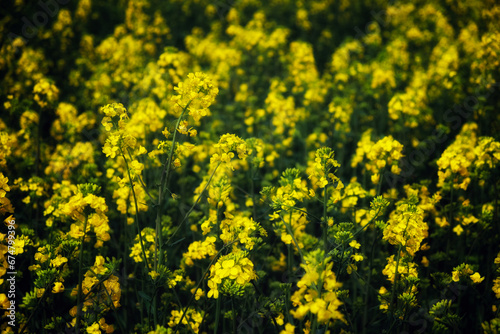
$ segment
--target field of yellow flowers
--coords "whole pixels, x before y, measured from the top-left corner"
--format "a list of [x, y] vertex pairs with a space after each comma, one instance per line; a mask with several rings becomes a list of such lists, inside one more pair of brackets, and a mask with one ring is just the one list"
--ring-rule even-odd
[[0, 16], [0, 270], [1, 333], [364, 333], [500, 333], [500, 6], [496, 0], [418, 0], [412, 1], [348, 0], [14, 0], [1, 3]]

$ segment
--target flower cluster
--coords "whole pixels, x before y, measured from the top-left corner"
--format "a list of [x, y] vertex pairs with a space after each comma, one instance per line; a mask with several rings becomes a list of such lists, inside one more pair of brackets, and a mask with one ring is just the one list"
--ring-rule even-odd
[[391, 214], [383, 233], [383, 239], [394, 245], [399, 246], [411, 256], [414, 256], [416, 252], [420, 249], [422, 241], [428, 236], [428, 226], [423, 220], [423, 210], [417, 206], [418, 202], [418, 191], [408, 188], [407, 191], [407, 199], [396, 203], [397, 207]]
[[371, 173], [371, 180], [375, 185], [379, 182], [381, 174], [386, 168], [390, 168], [390, 171], [395, 174], [399, 174], [401, 170], [398, 165], [398, 161], [403, 157], [402, 152], [404, 146], [391, 136], [386, 136], [375, 143], [371, 141], [371, 131], [368, 130], [364, 132], [356, 150], [356, 154], [352, 161], [351, 166], [356, 167], [366, 156], [365, 169]]
[[[88, 0], [80, 0], [72, 6], [42, 8], [54, 21], [48, 24], [23, 1], [13, 1], [0, 25], [0, 116], [0, 271], [0, 306], [10, 307], [8, 272], [16, 267], [16, 327], [11, 326], [8, 312], [1, 313], [0, 332], [132, 332], [151, 334], [256, 331], [285, 333], [341, 333], [369, 331], [417, 332], [415, 316], [428, 304], [426, 331], [442, 333], [458, 328], [495, 334], [500, 331], [499, 303], [500, 185], [500, 127], [498, 89], [500, 82], [500, 6], [491, 1], [427, 1], [417, 4], [406, 1], [233, 1], [230, 6], [209, 0], [171, 0], [163, 6], [152, 0], [115, 1], [104, 5]], [[94, 24], [102, 17], [108, 18], [104, 25]]]
[[257, 275], [254, 270], [254, 265], [248, 258], [248, 253], [244, 251], [237, 251], [224, 256], [220, 257], [216, 263], [210, 267], [210, 276], [208, 282], [209, 289], [207, 296], [209, 298], [219, 298], [219, 292], [222, 291], [223, 293], [232, 294], [238, 293], [242, 288], [251, 281], [256, 279]]
[[178, 93], [171, 98], [172, 106], [172, 112], [176, 115], [181, 115], [184, 109], [188, 109], [188, 113], [197, 123], [201, 118], [209, 115], [209, 107], [215, 100], [218, 93], [218, 89], [214, 82], [205, 74], [201, 72], [197, 72], [195, 73], [190, 73], [185, 81], [179, 83], [179, 85], [173, 89]]
[[85, 237], [85, 239], [89, 239], [89, 232], [92, 231], [96, 237], [95, 247], [102, 247], [104, 242], [110, 240], [108, 218], [106, 214], [108, 208], [104, 198], [95, 195], [99, 188], [95, 185], [91, 184], [78, 185], [78, 190], [62, 208], [62, 213], [76, 221], [75, 223], [71, 224], [69, 235], [73, 238], [78, 239]]
[[324, 324], [334, 321], [345, 321], [344, 316], [338, 309], [342, 304], [337, 295], [337, 290], [341, 287], [341, 283], [337, 282], [336, 277], [332, 270], [333, 264], [328, 256], [326, 258], [321, 250], [317, 250], [305, 255], [305, 262], [300, 266], [306, 271], [297, 284], [298, 290], [293, 293], [291, 300], [296, 309], [290, 311], [293, 316], [297, 319], [302, 319], [309, 314], [313, 314], [319, 323]]
[[214, 145], [216, 151], [210, 159], [210, 163], [214, 165], [219, 163], [223, 163], [228, 169], [234, 170], [234, 166], [231, 160], [234, 158], [236, 152], [239, 159], [244, 159], [248, 155], [246, 142], [233, 134], [226, 134], [221, 136], [218, 143]]
[[313, 165], [309, 177], [314, 185], [320, 188], [324, 188], [326, 185], [331, 184], [338, 182], [337, 189], [343, 187], [343, 185], [339, 178], [332, 173], [330, 171], [334, 168], [340, 167], [340, 165], [334, 158], [334, 152], [329, 148], [324, 147], [317, 150], [315, 154], [314, 164]]
[[[86, 297], [83, 303], [83, 312], [96, 319], [98, 323], [96, 330], [102, 329], [107, 333], [113, 332], [113, 325], [107, 325], [102, 317], [104, 313], [110, 310], [114, 310], [120, 306], [121, 290], [118, 277], [113, 274], [112, 265], [107, 264], [105, 260], [102, 256], [97, 256], [94, 265], [85, 273], [85, 277], [82, 284], [83, 293]], [[70, 314], [74, 317], [72, 324], [74, 327], [76, 321], [77, 305], [70, 310]], [[77, 295], [76, 287], [72, 292], [73, 297]], [[89, 328], [97, 325], [93, 324]]]

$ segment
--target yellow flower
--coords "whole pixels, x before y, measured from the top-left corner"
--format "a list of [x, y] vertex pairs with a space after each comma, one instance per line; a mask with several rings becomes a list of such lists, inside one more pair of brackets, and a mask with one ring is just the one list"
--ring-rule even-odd
[[500, 299], [500, 277], [498, 277], [492, 282], [494, 283], [492, 289], [493, 293], [494, 292], [497, 299]]
[[64, 291], [65, 290], [64, 286], [62, 282], [56, 282], [55, 281], [54, 286], [52, 290], [52, 293], [59, 293]]
[[361, 244], [356, 241], [357, 240], [352, 240], [349, 244], [349, 246], [353, 248], [358, 249], [360, 248]]
[[150, 275], [153, 280], [155, 280], [160, 274], [158, 272], [154, 271], [150, 271], [148, 274]]
[[294, 334], [295, 332], [295, 326], [289, 323], [288, 322], [285, 326], [285, 329], [280, 332], [280, 334]]
[[486, 277], [481, 277], [479, 273], [477, 272], [471, 275], [470, 276], [471, 280], [476, 284], [478, 284], [482, 282], [485, 278]]
[[460, 226], [462, 225], [457, 225], [457, 226], [453, 228], [453, 232], [454, 232], [458, 235], [456, 236], [460, 236], [463, 232], [464, 231], [462, 227]]
[[353, 254], [352, 257], [354, 261], [358, 262], [363, 260], [363, 256], [361, 254], [355, 253], [357, 254]]
[[86, 328], [86, 332], [89, 334], [101, 334], [101, 329], [100, 331], [99, 324], [95, 322], [92, 325]]
[[56, 268], [69, 261], [68, 260], [66, 257], [62, 257], [61, 255], [57, 255], [57, 257], [56, 258], [51, 260], [50, 262], [51, 266]]

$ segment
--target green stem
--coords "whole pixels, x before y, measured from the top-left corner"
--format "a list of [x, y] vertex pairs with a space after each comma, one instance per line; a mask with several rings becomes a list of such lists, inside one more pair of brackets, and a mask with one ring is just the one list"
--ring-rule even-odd
[[374, 257], [375, 243], [376, 245], [377, 235], [377, 229], [375, 229], [374, 232], [374, 237], [371, 249], [371, 252], [368, 267], [368, 277], [366, 283], [366, 287], [364, 303], [364, 307], [363, 318], [362, 322], [363, 334], [366, 333], [367, 327], [366, 325], [367, 321], [368, 312], [369, 294], [370, 296], [369, 290], [371, 278], [372, 270], [371, 270]]
[[214, 328], [214, 333], [218, 333], [217, 331], [219, 322], [220, 314], [221, 303], [222, 295], [220, 295], [216, 302], [216, 312]]
[[[301, 258], [301, 261], [304, 262], [303, 254], [302, 251], [299, 246], [298, 243], [295, 238], [290, 225], [284, 221], [282, 217], [280, 215], [280, 218], [285, 225], [289, 234], [290, 234], [294, 243], [297, 248], [299, 254]], [[292, 253], [290, 247], [289, 250], [289, 258], [292, 259], [292, 260], [289, 261], [289, 266], [294, 266], [293, 265], [293, 260], [291, 257], [291, 254], [293, 257], [293, 251]], [[290, 267], [289, 271], [290, 270], [292, 270], [292, 267]], [[289, 247], [291, 246], [289, 245], [288, 245]]]
[[[137, 178], [139, 181], [139, 182], [143, 188], [145, 192], [148, 196], [151, 202], [154, 203], [155, 201], [151, 194], [149, 192], [144, 181], [143, 180], [139, 174], [137, 177]], [[129, 149], [127, 149], [127, 153], [131, 161], [133, 160], [132, 156]]]
[[82, 263], [83, 261], [83, 249], [85, 238], [86, 232], [86, 228], [88, 221], [88, 215], [85, 215], [84, 223], [83, 228], [83, 235], [81, 239], [80, 251], [79, 256], [78, 282], [77, 303], [77, 310], [75, 328], [75, 333], [80, 333], [80, 320], [82, 313], [83, 306], [82, 299], [82, 287], [83, 271], [82, 273], [83, 267]]
[[139, 210], [136, 196], [129, 168], [127, 159], [125, 157], [122, 150], [121, 154], [124, 160], [126, 167], [132, 194], [133, 194], [135, 208], [136, 224], [138, 232], [141, 248], [144, 259], [146, 266], [146, 271], [149, 272], [150, 268], [147, 257], [146, 256], [145, 249], [139, 224], [139, 220], [138, 215]]
[[395, 296], [395, 292], [398, 279], [398, 270], [400, 258], [401, 248], [402, 250], [402, 245], [399, 245], [396, 260], [395, 273], [394, 280], [392, 288], [391, 296], [391, 300], [390, 305], [391, 309], [394, 309]]
[[384, 167], [380, 175], [380, 179], [377, 187], [377, 195], [375, 196], [379, 196], [381, 191], [382, 182], [383, 180], [383, 176], [386, 170], [386, 167]]
[[181, 222], [173, 233], [169, 238], [166, 243], [165, 246], [167, 246], [182, 226], [183, 224], [187, 219], [194, 208], [200, 200], [202, 195], [205, 191], [210, 183], [215, 173], [219, 166], [220, 166], [221, 162], [219, 162], [212, 173], [204, 188], [200, 193], [197, 199], [185, 216]]
[[324, 192], [323, 205], [323, 234], [324, 252], [326, 257], [327, 252], [328, 254], [327, 247], [327, 236], [328, 232], [327, 213], [327, 209], [328, 189], [328, 184], [326, 184]]
[[184, 311], [174, 330], [174, 333], [177, 333], [177, 331], [179, 324], [181, 324], [185, 316], [187, 311], [193, 300], [196, 294], [196, 292], [203, 281], [208, 272], [213, 264], [214, 263], [225, 248], [228, 247], [238, 240], [236, 240], [223, 246], [219, 251], [214, 257], [204, 272], [195, 289], [195, 293], [192, 294], [188, 303], [184, 309]]
[[236, 320], [236, 315], [234, 305], [234, 298], [235, 297], [231, 296], [232, 315], [232, 317], [233, 333], [235, 334], [237, 333]]
[[[132, 180], [129, 167], [128, 162], [122, 150], [121, 149], [121, 154], [124, 160], [126, 167], [130, 185], [133, 196], [135, 208], [136, 224], [141, 247], [142, 255], [143, 255], [146, 267], [146, 272], [149, 273], [150, 269], [149, 263], [145, 251], [144, 243], [143, 241], [139, 223], [139, 219], [138, 214], [139, 210], [136, 196], [134, 188], [134, 184]], [[156, 328], [157, 324], [156, 300], [156, 294], [153, 294], [153, 309], [152, 307], [154, 323], [154, 328]], [[154, 270], [157, 271], [156, 260], [155, 256], [155, 266]], [[157, 247], [155, 247], [155, 252], [157, 251]]]
[[[49, 282], [46, 286], [42, 295], [39, 299], [35, 307], [26, 321], [21, 327], [18, 333], [22, 334], [28, 325], [32, 318], [40, 307], [42, 303], [46, 298], [48, 294], [51, 289], [52, 285], [55, 281], [58, 275], [54, 275], [54, 276]], [[60, 273], [60, 269], [59, 270], [59, 275]], [[63, 268], [61, 267], [63, 266], [59, 267], [59, 268]]]
[[155, 248], [156, 252], [155, 253], [155, 271], [157, 268], [157, 264], [163, 262], [162, 246], [163, 242], [161, 224], [162, 209], [162, 205], [164, 194], [164, 188], [169, 178], [171, 170], [172, 158], [174, 153], [176, 140], [177, 136], [177, 130], [183, 118], [185, 113], [191, 102], [191, 100], [183, 109], [181, 114], [177, 121], [173, 134], [173, 137], [171, 145], [169, 154], [165, 163], [161, 176], [159, 187], [157, 207], [156, 226], [156, 242], [158, 247]]

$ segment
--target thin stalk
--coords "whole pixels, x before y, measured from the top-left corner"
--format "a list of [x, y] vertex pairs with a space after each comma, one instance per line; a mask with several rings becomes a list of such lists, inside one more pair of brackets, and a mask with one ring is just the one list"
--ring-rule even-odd
[[217, 298], [216, 305], [216, 314], [214, 328], [214, 333], [218, 333], [217, 331], [219, 322], [220, 314], [221, 302], [222, 296], [219, 296], [219, 298]]
[[122, 333], [125, 333], [125, 329], [123, 324], [122, 321], [118, 315], [118, 314], [117, 310], [109, 293], [105, 285], [103, 283], [102, 285], [104, 288], [104, 290], [109, 300], [111, 307], [111, 308], [113, 311], [119, 326]]
[[180, 116], [177, 121], [173, 134], [173, 136], [169, 154], [163, 168], [160, 181], [159, 187], [157, 207], [156, 226], [156, 238], [157, 246], [159, 246], [155, 248], [155, 270], [157, 270], [157, 265], [163, 261], [162, 246], [163, 242], [162, 237], [161, 221], [162, 211], [162, 203], [164, 199], [164, 193], [163, 191], [170, 176], [172, 159], [175, 148], [176, 139], [177, 135], [177, 130], [184, 115], [191, 102], [191, 100], [183, 109]]
[[311, 316], [313, 317], [313, 320], [311, 328], [311, 333], [316, 333], [317, 325], [317, 316], [315, 315]]
[[327, 209], [328, 189], [328, 185], [327, 183], [324, 190], [323, 207], [323, 234], [324, 252], [326, 257], [327, 251], [327, 236], [328, 232], [327, 213]]
[[[280, 218], [285, 225], [288, 231], [288, 232], [291, 236], [294, 243], [298, 250], [298, 252], [301, 258], [301, 261], [304, 262], [303, 254], [295, 238], [290, 225], [285, 222], [281, 216]], [[290, 256], [291, 249], [289, 244], [289, 257], [291, 258]], [[289, 263], [289, 266], [293, 265], [293, 263], [291, 260]], [[293, 253], [291, 254], [292, 256], [293, 254]], [[292, 268], [289, 269], [292, 270]]]
[[[121, 154], [124, 160], [126, 167], [130, 185], [134, 200], [135, 209], [136, 223], [139, 238], [141, 247], [142, 255], [143, 255], [146, 267], [146, 272], [150, 272], [150, 268], [148, 260], [146, 256], [144, 244], [139, 224], [139, 219], [138, 214], [139, 210], [136, 196], [134, 188], [134, 184], [131, 177], [130, 171], [127, 160], [122, 150], [121, 149]], [[155, 329], [157, 326], [156, 299], [156, 293], [153, 296], [153, 310], [152, 308], [153, 313], [154, 327]], [[154, 270], [157, 271], [156, 262], [156, 256], [155, 258], [155, 266]], [[157, 247], [155, 247], [155, 252], [157, 251]]]
[[362, 322], [363, 334], [366, 333], [367, 327], [366, 325], [367, 321], [368, 311], [369, 293], [368, 289], [369, 289], [371, 278], [372, 271], [371, 269], [373, 261], [374, 255], [375, 245], [377, 238], [377, 229], [375, 229], [374, 232], [374, 237], [372, 245], [370, 258], [368, 268], [368, 276], [366, 284], [367, 289], [366, 290], [365, 294], [364, 307], [363, 318]]
[[257, 219], [256, 212], [255, 193], [254, 187], [255, 189], [254, 179], [255, 175], [254, 174], [254, 166], [251, 162], [250, 164], [251, 188], [251, 196], [253, 205], [252, 206], [253, 219], [255, 220]]
[[399, 245], [396, 260], [395, 272], [394, 281], [391, 294], [391, 303], [390, 307], [393, 308], [393, 304], [395, 300], [395, 293], [397, 282], [399, 277], [398, 272], [399, 263], [400, 259], [400, 255], [402, 247], [402, 245]]
[[[46, 286], [42, 295], [39, 299], [36, 306], [35, 307], [26, 321], [21, 327], [18, 334], [22, 334], [28, 325], [32, 318], [36, 313], [38, 309], [39, 308], [51, 289], [52, 285], [55, 281], [57, 277], [58, 276], [54, 276]], [[62, 268], [62, 267], [63, 266], [59, 267]]]
[[383, 178], [383, 176], [386, 170], [385, 166], [384, 169], [382, 171], [380, 175], [380, 179], [377, 187], [377, 195], [375, 196], [379, 196], [381, 191], [382, 184]]
[[205, 191], [210, 183], [216, 171], [220, 165], [221, 163], [219, 162], [212, 173], [204, 188], [200, 193], [200, 194], [195, 202], [192, 206], [176, 229], [166, 242], [165, 246], [167, 246], [182, 226], [183, 224], [187, 219], [194, 208], [198, 203], [200, 200], [202, 195]]
[[[148, 196], [149, 197], [151, 202], [153, 203], [155, 202], [153, 197], [152, 196], [149, 192], [147, 188], [145, 183], [141, 177], [142, 176], [138, 176], [137, 178], [139, 181], [145, 192]], [[133, 160], [132, 156], [129, 150], [127, 148], [127, 153], [131, 161]]]
[[235, 334], [237, 333], [236, 320], [236, 315], [234, 305], [234, 298], [235, 297], [231, 296], [232, 315], [232, 319], [233, 333]]
[[178, 328], [179, 324], [181, 324], [185, 316], [187, 311], [193, 300], [195, 296], [196, 292], [203, 281], [208, 272], [213, 264], [225, 248], [233, 244], [236, 240], [224, 246], [223, 246], [220, 251], [216, 254], [204, 272], [195, 289], [195, 293], [191, 295], [190, 299], [187, 304], [181, 317], [174, 330], [174, 333], [176, 333]]
[[82, 313], [83, 306], [82, 299], [82, 281], [83, 271], [82, 273], [83, 267], [82, 263], [83, 261], [83, 249], [86, 233], [86, 228], [88, 221], [88, 215], [85, 215], [84, 223], [83, 228], [83, 235], [81, 239], [79, 258], [78, 281], [77, 304], [77, 310], [75, 328], [75, 333], [79, 334], [80, 330], [80, 320]]
[[147, 271], [148, 273], [150, 269], [148, 261], [146, 256], [145, 249], [140, 229], [139, 222], [138, 214], [139, 210], [137, 202], [137, 200], [130, 172], [127, 159], [125, 157], [122, 150], [121, 154], [124, 160], [126, 167], [128, 175], [132, 193], [133, 195], [135, 208], [136, 224], [138, 231], [139, 238], [142, 252], [146, 266]]

